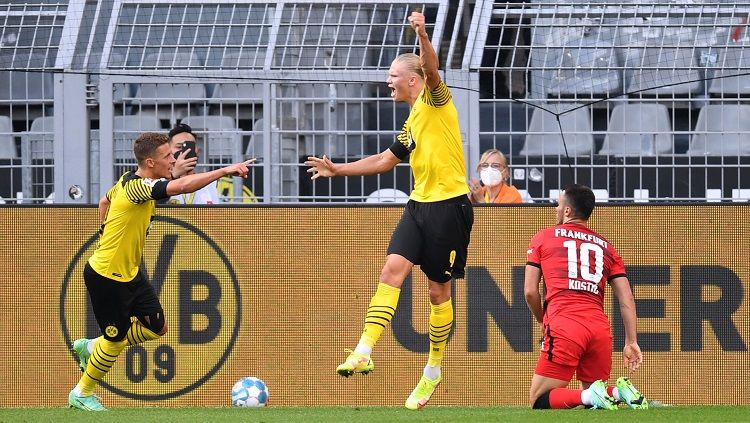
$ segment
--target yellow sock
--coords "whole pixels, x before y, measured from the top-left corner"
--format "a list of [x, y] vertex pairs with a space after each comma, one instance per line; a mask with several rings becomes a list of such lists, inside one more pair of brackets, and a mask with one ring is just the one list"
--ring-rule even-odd
[[134, 345], [142, 343], [151, 340], [159, 339], [161, 336], [152, 331], [144, 326], [139, 320], [136, 319], [132, 321], [131, 326], [128, 331], [126, 337], [127, 345]]
[[395, 312], [401, 290], [384, 283], [380, 282], [376, 291], [370, 302], [365, 319], [364, 330], [359, 342], [373, 348], [387, 326], [391, 321]]
[[428, 366], [439, 367], [441, 364], [453, 322], [453, 313], [452, 300], [450, 300], [438, 305], [431, 305], [431, 312], [429, 318], [429, 330], [430, 348], [428, 362]]
[[104, 377], [109, 371], [119, 355], [126, 345], [126, 340], [114, 342], [108, 340], [104, 338], [98, 338], [94, 350], [89, 360], [85, 371], [78, 382], [77, 388], [80, 392], [82, 396], [87, 396], [92, 394], [95, 387]]

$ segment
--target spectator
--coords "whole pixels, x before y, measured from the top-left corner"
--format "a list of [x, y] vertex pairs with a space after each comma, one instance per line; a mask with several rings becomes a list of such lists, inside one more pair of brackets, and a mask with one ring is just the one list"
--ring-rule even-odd
[[[199, 143], [199, 138], [192, 132], [192, 128], [186, 124], [180, 123], [170, 130], [169, 135], [171, 149], [177, 160], [176, 168], [181, 167], [183, 162], [192, 163], [192, 167], [187, 170], [185, 174], [193, 174], [202, 150]], [[220, 203], [220, 199], [217, 187], [217, 181], [214, 181], [195, 192], [182, 194], [170, 198], [167, 204], [216, 204]], [[196, 152], [186, 151], [182, 151], [184, 142], [192, 142], [195, 147]]]
[[523, 203], [522, 196], [516, 188], [508, 183], [509, 179], [509, 171], [506, 158], [503, 153], [496, 149], [489, 149], [482, 154], [477, 170], [480, 176], [480, 181], [472, 177], [469, 185], [471, 190], [469, 197], [472, 203], [477, 204], [487, 203], [491, 204], [506, 203]]

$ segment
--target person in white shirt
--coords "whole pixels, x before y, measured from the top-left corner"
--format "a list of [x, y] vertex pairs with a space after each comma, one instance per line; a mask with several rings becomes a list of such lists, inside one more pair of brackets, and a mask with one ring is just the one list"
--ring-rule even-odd
[[[200, 158], [201, 150], [199, 138], [192, 132], [192, 128], [186, 124], [180, 123], [170, 130], [169, 135], [171, 148], [173, 153], [178, 160], [181, 156], [186, 160], [198, 160], [194, 158], [192, 159], [185, 157], [190, 156], [190, 152], [184, 153], [182, 152], [184, 142], [193, 142], [195, 146], [195, 155]], [[217, 188], [217, 181], [215, 181], [192, 193], [173, 196], [169, 199], [168, 204], [218, 204], [221, 202]], [[195, 167], [186, 173], [189, 174], [195, 173]]]

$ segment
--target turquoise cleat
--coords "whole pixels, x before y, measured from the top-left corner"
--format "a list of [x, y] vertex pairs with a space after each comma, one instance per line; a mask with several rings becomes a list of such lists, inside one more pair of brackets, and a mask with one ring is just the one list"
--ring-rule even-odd
[[91, 355], [88, 350], [88, 343], [92, 341], [84, 338], [82, 339], [78, 339], [73, 342], [72, 350], [77, 356], [79, 360], [79, 367], [82, 373], [84, 372], [87, 366], [88, 361]]
[[101, 404], [98, 397], [94, 395], [82, 396], [77, 396], [72, 390], [69, 395], [69, 407], [86, 411], [108, 411]]
[[627, 377], [621, 377], [617, 379], [616, 384], [621, 400], [633, 409], [649, 409], [649, 404], [645, 397], [637, 390]]
[[596, 409], [617, 410], [618, 408], [616, 402], [607, 392], [607, 388], [605, 383], [601, 380], [597, 380], [590, 385], [589, 389], [591, 393], [592, 408]]

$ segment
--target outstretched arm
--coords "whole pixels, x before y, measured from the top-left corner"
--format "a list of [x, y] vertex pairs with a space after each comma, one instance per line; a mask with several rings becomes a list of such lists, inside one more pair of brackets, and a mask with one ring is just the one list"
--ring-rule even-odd
[[213, 170], [209, 172], [203, 172], [195, 174], [187, 175], [175, 180], [169, 181], [166, 188], [166, 192], [170, 196], [186, 193], [194, 192], [202, 188], [212, 182], [226, 176], [236, 176], [247, 177], [249, 171], [247, 166], [255, 161], [255, 159], [251, 159], [244, 162], [235, 164], [218, 169]]
[[312, 173], [311, 179], [316, 179], [320, 177], [349, 176], [362, 176], [378, 174], [386, 172], [392, 169], [400, 162], [399, 158], [395, 156], [391, 150], [388, 149], [380, 153], [353, 162], [343, 163], [334, 163], [325, 155], [321, 158], [310, 156], [304, 165], [311, 167], [306, 172]]
[[636, 371], [643, 361], [642, 353], [637, 341], [637, 315], [633, 296], [628, 279], [624, 276], [615, 278], [610, 281], [614, 293], [619, 301], [621, 314], [625, 330], [625, 345], [623, 351], [623, 365], [631, 372]]
[[439, 68], [439, 61], [425, 28], [425, 18], [423, 14], [415, 11], [408, 18], [409, 22], [416, 33], [419, 40], [420, 48], [420, 55], [421, 65], [425, 78], [425, 82], [430, 90], [434, 90], [439, 84], [441, 80], [438, 70]]

